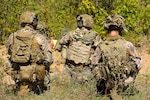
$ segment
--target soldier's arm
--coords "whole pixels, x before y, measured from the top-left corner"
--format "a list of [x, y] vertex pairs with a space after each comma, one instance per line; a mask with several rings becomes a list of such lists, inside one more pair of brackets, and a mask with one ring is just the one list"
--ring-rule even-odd
[[71, 42], [73, 38], [73, 34], [74, 33], [70, 32], [69, 33], [62, 37], [57, 44], [55, 49], [59, 51], [61, 51], [63, 45], [65, 45], [69, 44], [70, 40]]
[[97, 46], [94, 52], [91, 56], [90, 58], [91, 62], [91, 64], [95, 66], [96, 65], [98, 65], [101, 58], [101, 54], [102, 54], [101, 50], [99, 46]]
[[134, 61], [135, 61], [136, 66], [137, 64], [137, 68], [139, 71], [142, 67], [142, 58], [139, 53], [136, 49], [131, 42], [126, 42], [126, 44], [127, 50], [129, 54], [133, 60]]
[[100, 36], [97, 35], [94, 42], [94, 46], [97, 47], [99, 44], [103, 42], [103, 41]]
[[45, 57], [45, 59], [43, 59], [51, 64], [53, 62], [52, 53], [51, 49], [49, 45], [49, 40], [45, 39], [47, 38], [43, 36], [44, 35], [38, 34], [37, 33], [36, 38], [40, 46], [41, 50], [43, 50]]
[[99, 61], [101, 58], [101, 54], [100, 43], [104, 42], [103, 41], [100, 37], [97, 32], [95, 32], [96, 36], [93, 44], [93, 48], [94, 52], [92, 54], [90, 60], [91, 58], [91, 64], [94, 65], [98, 65]]

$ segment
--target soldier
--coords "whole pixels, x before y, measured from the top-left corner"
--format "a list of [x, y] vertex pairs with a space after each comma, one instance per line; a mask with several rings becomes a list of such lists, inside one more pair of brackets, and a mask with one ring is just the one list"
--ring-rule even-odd
[[67, 71], [71, 77], [71, 78], [80, 83], [83, 83], [89, 81], [92, 77], [91, 69], [92, 69], [90, 65], [91, 63], [91, 59], [90, 59], [93, 52], [99, 41], [99, 39], [98, 35], [96, 31], [92, 31], [93, 25], [94, 24], [92, 16], [91, 16], [87, 14], [84, 14], [77, 16], [76, 21], [77, 19], [77, 29], [70, 32], [63, 37], [62, 38], [58, 43], [55, 50], [62, 51], [62, 57], [66, 59], [65, 66], [65, 67]]
[[[133, 85], [135, 79], [138, 73], [141, 68], [141, 57], [131, 42], [127, 41], [122, 37], [121, 36], [122, 33], [121, 33], [123, 29], [127, 32], [127, 31], [126, 27], [124, 23], [124, 18], [121, 16], [116, 14], [107, 17], [104, 22], [104, 26], [108, 33], [108, 37], [107, 40], [102, 43], [100, 43], [96, 50], [100, 50], [101, 52], [99, 56], [99, 62], [98, 67], [95, 67], [94, 71], [96, 79], [97, 79], [97, 92], [103, 95], [105, 94], [109, 94], [110, 92], [110, 90], [114, 90], [118, 92], [128, 90], [126, 89], [132, 85]], [[98, 51], [95, 51], [96, 55]]]
[[6, 47], [10, 56], [9, 59], [13, 71], [12, 72], [14, 73], [13, 76], [12, 76], [16, 84], [16, 92], [20, 90], [21, 86], [26, 85], [30, 90], [31, 91], [33, 90], [35, 93], [39, 94], [43, 92], [45, 90], [50, 88], [49, 68], [50, 64], [53, 62], [52, 58], [52, 54], [51, 50], [49, 46], [48, 39], [47, 41], [46, 37], [41, 34], [40, 34], [35, 30], [37, 26], [38, 21], [38, 17], [37, 16], [34, 12], [29, 11], [25, 11], [27, 12], [22, 13], [20, 17], [20, 23], [22, 28], [14, 33], [10, 35], [6, 43]]
[[55, 49], [54, 48], [57, 42], [57, 40], [56, 40], [51, 37], [50, 36], [51, 31], [50, 28], [46, 25], [47, 24], [41, 21], [38, 21], [38, 24], [36, 30], [40, 33], [42, 34], [47, 38], [51, 49]]
[[37, 31], [42, 34], [46, 37], [49, 38], [50, 36], [50, 32], [51, 32], [50, 28], [46, 25], [47, 24], [42, 21], [38, 21], [38, 24], [36, 28]]

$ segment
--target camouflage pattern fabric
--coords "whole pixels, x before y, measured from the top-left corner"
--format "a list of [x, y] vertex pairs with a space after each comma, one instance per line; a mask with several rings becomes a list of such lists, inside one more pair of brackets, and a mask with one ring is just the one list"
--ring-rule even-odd
[[[33, 42], [35, 41], [36, 42], [33, 46], [32, 48], [37, 49], [41, 49], [44, 54], [44, 60], [45, 60], [51, 63], [53, 62], [52, 56], [52, 52], [50, 47], [49, 46], [49, 41], [47, 41], [46, 37], [41, 34], [40, 34], [35, 31], [32, 30], [34, 29], [24, 29], [23, 27], [22, 31], [28, 31], [32, 33], [33, 33], [35, 38], [34, 37], [35, 40]], [[17, 32], [16, 32], [12, 34], [11, 34], [6, 42], [6, 47], [8, 51], [8, 54], [11, 55], [11, 48], [14, 43], [14, 38], [17, 34]]]
[[72, 42], [72, 43], [71, 47], [70, 45], [67, 51], [67, 59], [73, 61], [77, 64], [81, 63], [84, 64], [89, 64], [90, 51], [91, 47], [92, 46], [88, 46], [84, 44], [79, 41], [77, 42]]
[[[95, 76], [98, 82], [99, 86], [102, 82], [99, 81], [101, 81], [106, 82], [105, 86], [107, 84], [111, 85], [111, 87], [110, 89], [117, 89], [117, 90], [127, 86], [131, 83], [133, 82], [136, 77], [136, 75], [141, 68], [141, 59], [140, 55], [136, 52], [135, 47], [129, 42], [123, 39], [122, 37], [119, 36], [115, 37], [109, 37], [107, 41], [103, 42], [100, 46], [102, 52], [101, 55], [101, 59], [97, 68], [96, 66], [94, 70]], [[129, 77], [133, 77], [133, 80], [130, 82], [126, 83]], [[109, 90], [107, 92], [111, 90], [107, 89]], [[106, 91], [105, 92], [106, 94]]]
[[125, 24], [124, 23], [125, 19], [121, 16], [117, 14], [113, 14], [115, 15], [108, 16], [105, 20], [104, 23], [104, 27], [107, 29], [109, 29], [109, 26], [112, 25], [118, 26], [119, 28], [123, 29], [127, 32], [128, 32]]
[[92, 74], [90, 66], [84, 66], [80, 64], [79, 65], [75, 65], [71, 63], [68, 63], [65, 65], [67, 73], [70, 75], [72, 80], [78, 83], [82, 83], [80, 84], [85, 83], [93, 79], [93, 74]]
[[[38, 33], [34, 30], [30, 28], [23, 28], [19, 31], [23, 31], [32, 33], [34, 36], [32, 43], [31, 41], [32, 46], [31, 51], [33, 50], [34, 51], [30, 53], [32, 54], [30, 61], [31, 59], [31, 63], [13, 63], [10, 61], [12, 64], [12, 67], [19, 67], [13, 71], [15, 71], [19, 72], [15, 74], [13, 79], [15, 80], [17, 87], [16, 89], [19, 89], [20, 86], [24, 84], [24, 82], [29, 85], [31, 85], [28, 87], [32, 87], [30, 89], [33, 90], [33, 89], [35, 90], [34, 92], [38, 94], [42, 93], [44, 89], [45, 90], [48, 89], [50, 86], [49, 70], [45, 70], [46, 67], [44, 66], [42, 62], [43, 60], [48, 62], [49, 64], [49, 65], [53, 62], [51, 48], [50, 50], [49, 43], [46, 38], [46, 37]], [[12, 48], [11, 48], [14, 42], [14, 37], [18, 35], [18, 33], [16, 32], [12, 34], [11, 34], [8, 39], [6, 43], [6, 47], [8, 51], [8, 52], [10, 56], [12, 52]], [[28, 69], [29, 64], [31, 66], [37, 65], [34, 67], [29, 67]], [[34, 87], [31, 86], [33, 86], [33, 82], [34, 83]], [[41, 87], [41, 91], [40, 89]], [[42, 51], [39, 51], [40, 50]]]
[[[91, 65], [90, 67], [91, 61], [91, 55], [92, 55], [94, 51], [94, 47], [96, 47], [99, 41], [99, 38], [97, 32], [90, 30], [87, 29], [83, 27], [84, 28], [79, 29], [78, 27], [76, 30], [70, 32], [63, 37], [58, 43], [56, 47], [58, 51], [63, 51], [63, 56], [66, 60], [66, 66], [70, 66], [65, 68], [68, 70], [68, 73], [77, 73], [75, 74], [70, 74], [71, 76], [73, 75], [77, 78], [74, 79], [77, 79], [76, 82], [79, 78], [79, 81], [84, 81], [86, 80], [87, 82], [87, 79], [90, 80], [89, 76], [92, 76], [87, 74], [89, 73], [90, 75], [91, 71]], [[84, 80], [84, 76], [86, 77], [85, 80]], [[88, 67], [87, 69], [85, 68]]]
[[17, 32], [18, 33], [13, 39], [13, 44], [11, 48], [11, 56], [10, 60], [14, 62], [21, 63], [25, 63], [29, 62], [31, 56], [32, 50], [31, 52], [32, 46], [33, 35], [32, 32], [24, 30], [22, 30]]
[[91, 16], [87, 14], [81, 14], [83, 15], [79, 15], [77, 18], [77, 23], [78, 27], [84, 27], [92, 29], [94, 24], [94, 22], [92, 16]]
[[67, 50], [67, 59], [73, 61], [77, 64], [81, 63], [82, 64], [90, 64], [89, 58], [90, 58], [91, 53], [91, 49], [92, 45], [95, 40], [97, 34], [95, 33], [97, 32], [88, 31], [82, 30], [84, 31], [75, 30], [74, 33], [73, 40], [70, 44]]
[[41, 21], [39, 21], [37, 26], [36, 29], [38, 32], [48, 38], [49, 38], [50, 32], [50, 31], [49, 27], [46, 25], [47, 24]]
[[20, 19], [20, 23], [32, 23], [34, 19], [36, 16], [37, 15], [33, 12], [29, 11], [25, 11], [25, 12], [21, 14]]

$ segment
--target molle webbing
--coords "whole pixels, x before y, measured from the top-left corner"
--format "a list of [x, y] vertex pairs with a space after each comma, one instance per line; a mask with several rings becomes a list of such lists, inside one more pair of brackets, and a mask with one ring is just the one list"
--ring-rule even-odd
[[69, 46], [67, 54], [67, 59], [70, 60], [74, 61], [76, 64], [83, 63], [87, 64], [88, 63], [89, 63], [90, 52], [91, 46], [88, 46], [84, 44], [79, 41], [77, 42], [72, 42], [72, 44], [73, 45]]
[[11, 60], [14, 62], [20, 63], [24, 63], [29, 62], [31, 55], [30, 56], [31, 51], [32, 41], [33, 38], [32, 31], [18, 31], [18, 32], [14, 38], [12, 39], [14, 39], [14, 43], [12, 45], [12, 49]]

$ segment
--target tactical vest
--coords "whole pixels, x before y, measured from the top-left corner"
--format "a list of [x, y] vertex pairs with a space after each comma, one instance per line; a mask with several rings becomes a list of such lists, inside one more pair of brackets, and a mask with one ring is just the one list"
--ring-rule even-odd
[[100, 45], [102, 52], [102, 62], [101, 60], [100, 65], [101, 73], [103, 73], [102, 76], [104, 79], [113, 79], [115, 81], [123, 80], [127, 78], [130, 73], [133, 69], [133, 65], [135, 68], [135, 65], [134, 60], [133, 62], [130, 56], [127, 51], [126, 46], [126, 41], [124, 39], [120, 38], [120, 39], [114, 41], [110, 41], [103, 43]]
[[80, 41], [76, 41], [78, 42], [72, 42], [72, 44], [73, 45], [69, 46], [67, 54], [67, 59], [70, 60], [74, 61], [76, 64], [83, 63], [88, 63], [89, 58], [90, 56], [90, 52], [91, 46], [90, 45], [88, 46], [84, 44]]
[[90, 59], [91, 54], [91, 50], [92, 44], [93, 44], [97, 34], [96, 32], [91, 31], [90, 30], [88, 34], [82, 35], [82, 30], [81, 32], [79, 31], [75, 31], [74, 37], [72, 38], [74, 38], [72, 42], [70, 44], [67, 50], [67, 59], [73, 61], [74, 61], [75, 64], [89, 64], [90, 62], [89, 57]]

